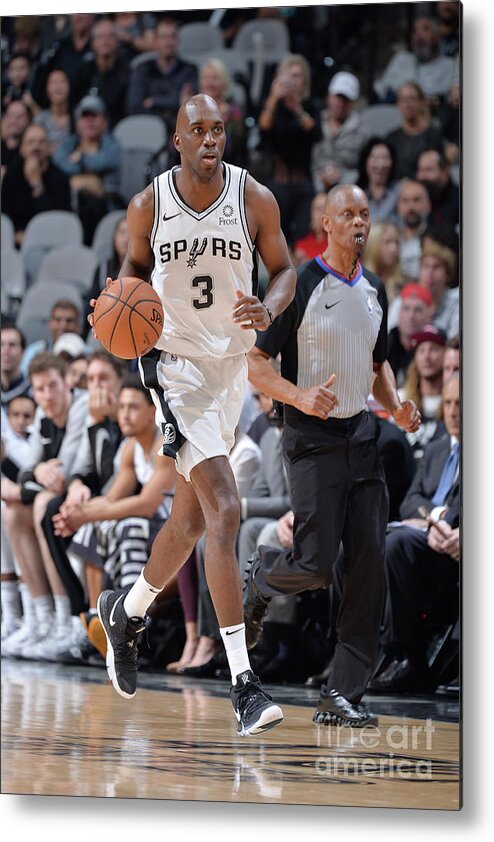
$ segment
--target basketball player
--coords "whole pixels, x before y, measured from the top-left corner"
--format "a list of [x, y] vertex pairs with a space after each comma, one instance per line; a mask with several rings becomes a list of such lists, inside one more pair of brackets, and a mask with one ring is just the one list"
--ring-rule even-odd
[[[400, 401], [391, 367], [387, 361], [387, 301], [383, 283], [359, 264], [371, 225], [367, 196], [359, 187], [342, 185], [330, 190], [322, 220], [328, 243], [322, 254], [300, 267], [295, 300], [265, 333], [258, 335], [256, 346], [248, 354], [250, 379], [257, 388], [285, 405], [283, 443], [289, 466], [290, 495], [295, 516], [293, 548], [282, 550], [262, 546], [253, 556], [245, 593], [246, 640], [249, 650], [258, 642], [270, 599], [277, 594], [293, 594], [312, 589], [327, 588], [332, 580], [331, 570], [342, 542], [345, 556], [344, 586], [337, 623], [338, 640], [329, 670], [327, 685], [323, 685], [314, 721], [324, 724], [338, 723], [362, 727], [376, 720], [359, 702], [373, 673], [378, 646], [384, 589], [383, 558], [388, 512], [388, 495], [377, 446], [379, 431], [377, 420], [366, 408], [369, 392], [389, 411], [398, 425], [413, 432], [420, 424], [420, 415], [412, 401]], [[281, 375], [276, 372], [269, 360], [281, 354]]]
[[[137, 680], [137, 639], [144, 629], [147, 609], [166, 584], [178, 573], [205, 529], [206, 535], [205, 570], [232, 676], [231, 697], [240, 735], [256, 734], [281, 722], [283, 715], [251, 670], [245, 640], [240, 575], [234, 549], [240, 521], [236, 484], [228, 460], [248, 383], [246, 354], [256, 341], [256, 330], [264, 331], [293, 299], [296, 277], [280, 227], [279, 209], [272, 194], [243, 170], [222, 162], [226, 130], [219, 110], [212, 97], [197, 94], [179, 109], [174, 142], [182, 164], [160, 175], [130, 202], [128, 210], [129, 246], [119, 276], [136, 276], [150, 281], [164, 302], [164, 330], [153, 351], [139, 360], [142, 379], [152, 393], [163, 434], [163, 453], [176, 457], [178, 479], [171, 517], [157, 536], [144, 571], [129, 592], [105, 591], [99, 598], [98, 611], [108, 639], [108, 671], [115, 690], [127, 699], [135, 696]], [[256, 293], [257, 251], [262, 259], [270, 279], [262, 304]]]

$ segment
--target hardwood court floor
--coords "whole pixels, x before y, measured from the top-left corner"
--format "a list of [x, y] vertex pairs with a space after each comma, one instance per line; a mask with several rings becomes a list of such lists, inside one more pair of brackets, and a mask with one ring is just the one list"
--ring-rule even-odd
[[238, 738], [226, 681], [196, 680], [143, 672], [135, 699], [125, 701], [114, 692], [103, 669], [2, 660], [2, 793], [326, 805], [396, 807], [456, 810], [460, 805], [460, 731], [457, 702], [433, 697], [422, 699], [373, 700], [373, 707], [380, 715], [379, 726], [361, 731], [314, 725], [311, 720], [318, 693], [303, 687], [272, 687], [268, 689], [283, 706], [285, 723], [260, 737]]

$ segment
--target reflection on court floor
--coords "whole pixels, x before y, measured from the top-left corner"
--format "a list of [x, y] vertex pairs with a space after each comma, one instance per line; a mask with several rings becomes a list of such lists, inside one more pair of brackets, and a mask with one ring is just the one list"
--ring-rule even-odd
[[[313, 725], [311, 719], [317, 693], [300, 687], [279, 688], [285, 716], [283, 725], [257, 738], [238, 738], [225, 682], [203, 681], [160, 675], [144, 675], [136, 697], [128, 702], [117, 695], [107, 683], [105, 671], [96, 669], [2, 660], [2, 793], [328, 805], [458, 809], [460, 805], [459, 723], [434, 717], [437, 706], [432, 702], [415, 708], [423, 714], [420, 718], [410, 716], [414, 700], [410, 700], [406, 716], [392, 713], [390, 700], [378, 726], [358, 730]], [[302, 704], [292, 704], [299, 696]]]

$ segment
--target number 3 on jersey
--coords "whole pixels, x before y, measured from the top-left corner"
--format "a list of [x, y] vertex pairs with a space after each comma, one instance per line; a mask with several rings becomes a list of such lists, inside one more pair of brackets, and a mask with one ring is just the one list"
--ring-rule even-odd
[[209, 275], [202, 275], [198, 276], [194, 276], [191, 283], [194, 288], [198, 288], [200, 292], [200, 297], [191, 299], [195, 309], [205, 309], [210, 307], [214, 302], [214, 297], [212, 292], [213, 288], [213, 278]]

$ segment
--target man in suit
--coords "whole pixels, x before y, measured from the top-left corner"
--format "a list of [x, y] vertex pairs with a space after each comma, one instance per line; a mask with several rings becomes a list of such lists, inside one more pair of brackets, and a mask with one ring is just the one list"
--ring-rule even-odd
[[391, 660], [383, 672], [374, 679], [369, 688], [373, 692], [423, 691], [432, 689], [426, 661], [426, 637], [420, 616], [424, 597], [429, 591], [445, 593], [449, 589], [454, 591], [459, 580], [460, 534], [459, 520], [460, 408], [459, 372], [455, 372], [443, 386], [443, 413], [447, 434], [427, 446], [413, 481], [400, 509], [402, 518], [401, 525], [389, 530], [386, 538], [385, 571], [387, 596], [384, 617], [383, 647]]

